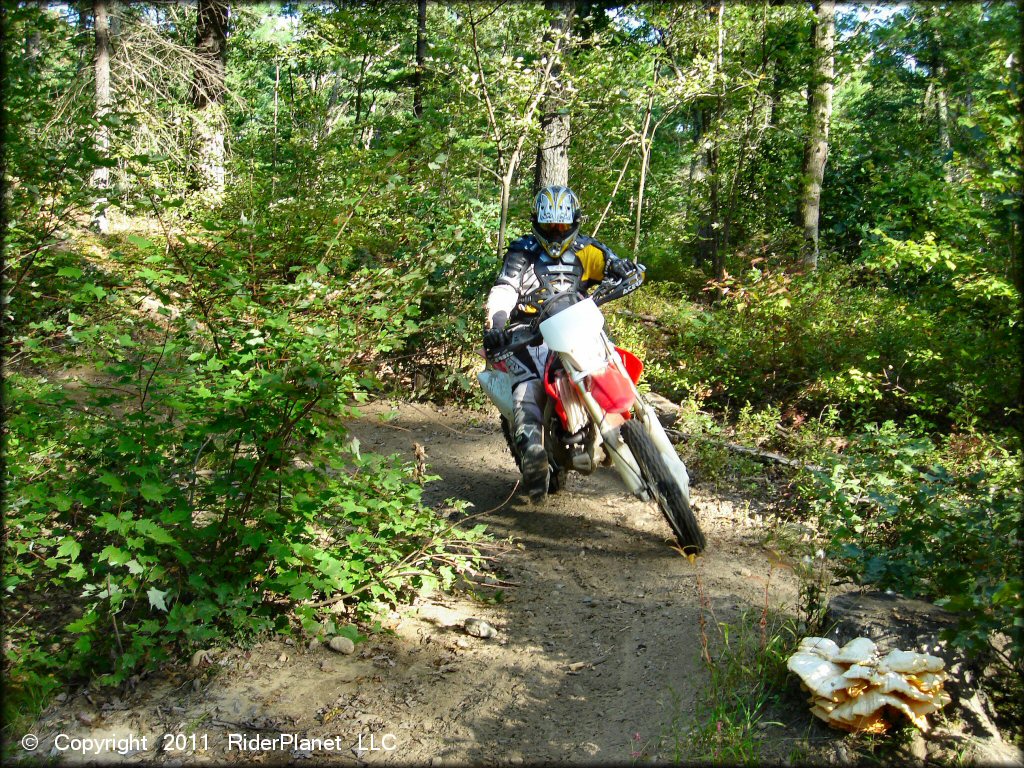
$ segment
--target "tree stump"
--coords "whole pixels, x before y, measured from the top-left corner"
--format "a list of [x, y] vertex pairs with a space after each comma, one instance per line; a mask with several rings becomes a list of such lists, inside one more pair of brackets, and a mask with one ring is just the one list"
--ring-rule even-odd
[[857, 637], [867, 637], [876, 643], [880, 655], [896, 648], [932, 654], [944, 658], [949, 677], [944, 687], [954, 701], [945, 711], [950, 721], [948, 728], [936, 728], [928, 742], [937, 742], [929, 752], [942, 752], [948, 747], [960, 752], [967, 746], [965, 756], [968, 762], [985, 765], [1024, 765], [1024, 756], [1019, 749], [1004, 741], [995, 723], [992, 705], [981, 685], [983, 670], [978, 660], [969, 658], [940, 638], [941, 631], [957, 626], [955, 615], [930, 603], [883, 592], [873, 591], [840, 595], [830, 600], [826, 615], [827, 636], [841, 646]]

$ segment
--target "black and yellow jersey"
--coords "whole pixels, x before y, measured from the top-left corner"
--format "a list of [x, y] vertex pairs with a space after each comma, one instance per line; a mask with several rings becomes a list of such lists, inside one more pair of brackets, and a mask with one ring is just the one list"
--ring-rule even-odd
[[604, 279], [607, 264], [620, 260], [607, 246], [588, 236], [577, 235], [569, 249], [557, 260], [549, 255], [533, 235], [526, 235], [511, 243], [495, 286], [508, 286], [515, 290], [518, 297], [516, 306], [510, 317], [511, 322], [534, 313], [535, 309], [523, 305], [522, 301], [543, 284], [548, 284], [553, 291], [560, 292], [576, 290], [584, 294]]

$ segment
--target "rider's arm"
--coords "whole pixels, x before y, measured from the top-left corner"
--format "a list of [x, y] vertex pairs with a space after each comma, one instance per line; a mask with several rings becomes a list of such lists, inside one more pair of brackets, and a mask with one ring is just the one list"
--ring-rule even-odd
[[619, 258], [608, 246], [593, 238], [585, 236], [580, 238], [586, 244], [580, 254], [583, 258], [586, 271], [584, 278], [588, 286], [596, 285], [609, 276], [624, 277], [636, 271], [636, 264], [630, 260]]
[[505, 258], [502, 269], [488, 296], [486, 307], [485, 327], [489, 329], [500, 329], [504, 327], [519, 300], [523, 274], [528, 265], [526, 254], [518, 249], [510, 249]]
[[485, 328], [500, 330], [505, 326], [518, 300], [518, 291], [509, 285], [499, 283], [492, 287], [487, 299], [486, 308]]

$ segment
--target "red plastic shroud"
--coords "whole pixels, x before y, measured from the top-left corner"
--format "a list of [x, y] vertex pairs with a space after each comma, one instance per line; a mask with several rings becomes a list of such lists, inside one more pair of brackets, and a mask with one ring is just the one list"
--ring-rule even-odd
[[[629, 410], [635, 401], [632, 389], [615, 366], [609, 366], [606, 371], [590, 376], [590, 391], [599, 405], [607, 412], [621, 414], [625, 418], [630, 418]], [[554, 402], [555, 409], [564, 427], [568, 428], [567, 414], [558, 396], [554, 381], [554, 375], [565, 375], [564, 371], [552, 371], [552, 364], [556, 358], [553, 354], [547, 363], [544, 379], [545, 389]], [[643, 370], [643, 365], [640, 359], [625, 349], [615, 347], [631, 380], [634, 384], [638, 382]]]

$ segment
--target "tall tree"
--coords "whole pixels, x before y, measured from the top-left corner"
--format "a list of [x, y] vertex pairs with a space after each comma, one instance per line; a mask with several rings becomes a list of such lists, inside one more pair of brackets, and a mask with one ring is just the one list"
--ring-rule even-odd
[[508, 135], [503, 131], [495, 110], [481, 56], [482, 52], [478, 29], [483, 20], [492, 14], [493, 10], [477, 21], [470, 13], [467, 17], [470, 25], [473, 56], [476, 66], [476, 77], [486, 109], [487, 120], [496, 149], [496, 168], [493, 172], [500, 184], [500, 207], [497, 251], [500, 259], [503, 255], [512, 183], [522, 159], [526, 142], [529, 136], [538, 110], [544, 97], [548, 92], [552, 70], [560, 61], [564, 37], [555, 41], [554, 47], [546, 57], [544, 67], [535, 81], [535, 87], [518, 121], [520, 126], [517, 136], [512, 144], [512, 135]]
[[[36, 67], [41, 51], [41, 35], [40, 28], [38, 25], [33, 27], [26, 41], [26, 49], [27, 69], [30, 76], [34, 76], [36, 72]], [[44, 14], [46, 9], [46, 4], [45, 0], [37, 0], [36, 4], [40, 15]]]
[[709, 149], [708, 166], [711, 177], [711, 202], [710, 219], [712, 223], [711, 242], [711, 258], [714, 276], [719, 283], [719, 296], [724, 290], [721, 285], [726, 275], [724, 255], [721, 245], [721, 204], [720, 199], [721, 177], [719, 165], [723, 116], [725, 109], [724, 47], [725, 43], [725, 0], [720, 0], [717, 10], [715, 63], [714, 67], [716, 87], [715, 134]]
[[800, 207], [804, 241], [801, 256], [803, 266], [810, 269], [816, 269], [819, 256], [819, 223], [821, 190], [828, 153], [828, 141], [832, 110], [834, 63], [835, 0], [820, 0], [814, 6], [815, 18], [813, 38], [814, 56], [813, 72], [809, 89], [809, 123], [802, 170], [802, 191]]
[[[706, 105], [699, 110], [697, 136], [703, 147], [703, 167], [706, 172], [708, 181], [708, 204], [702, 214], [698, 229], [698, 263], [711, 262], [714, 279], [720, 282], [724, 280], [726, 273], [721, 245], [721, 203], [720, 146], [723, 140], [722, 120], [725, 110], [725, 81], [723, 72], [725, 37], [724, 19], [725, 15], [725, 0], [720, 0], [709, 9], [709, 15], [715, 19], [716, 41], [710, 80], [714, 95], [714, 110]], [[720, 286], [719, 295], [723, 294]]]
[[[93, 5], [95, 43], [94, 68], [94, 90], [95, 112], [99, 125], [96, 131], [95, 145], [99, 155], [104, 161], [109, 150], [110, 140], [109, 128], [103, 124], [105, 117], [108, 113], [112, 99], [110, 73], [111, 49], [110, 20], [107, 0], [94, 0]], [[94, 168], [91, 178], [92, 185], [98, 190], [92, 213], [93, 226], [101, 233], [107, 233], [109, 225], [106, 215], [107, 200], [104, 193], [109, 187], [109, 167], [102, 163]]]
[[[537, 151], [534, 186], [535, 193], [544, 187], [552, 185], [567, 185], [569, 170], [570, 118], [565, 88], [561, 77], [562, 65], [560, 60], [556, 60], [551, 69], [551, 80], [544, 103], [540, 121], [542, 131]], [[561, 40], [563, 47], [567, 45], [567, 39], [570, 34], [576, 0], [546, 0], [545, 8], [555, 13], [545, 36], [546, 41]]]
[[418, 0], [417, 27], [416, 50], [416, 68], [414, 78], [414, 93], [413, 112], [416, 118], [422, 118], [422, 99], [423, 77], [426, 55], [426, 0]]
[[223, 193], [225, 180], [225, 153], [223, 105], [225, 93], [225, 77], [227, 54], [227, 29], [229, 13], [229, 3], [218, 0], [199, 0], [197, 13], [196, 62], [190, 100], [196, 112], [193, 124], [195, 182], [200, 190], [216, 197]]

